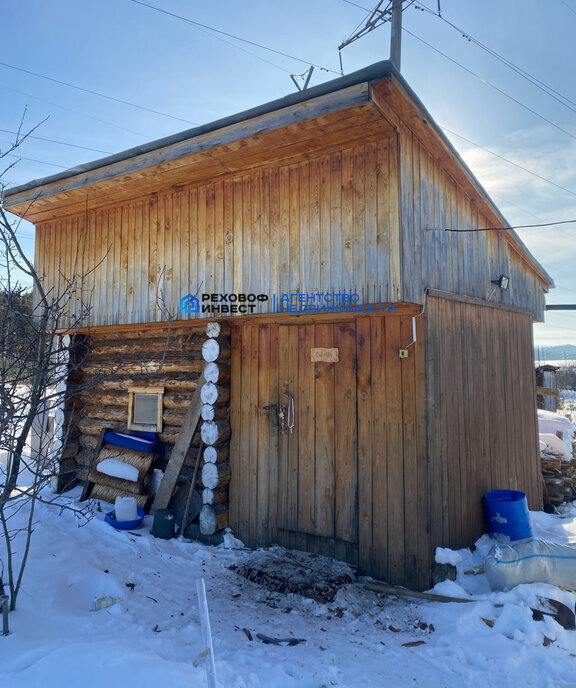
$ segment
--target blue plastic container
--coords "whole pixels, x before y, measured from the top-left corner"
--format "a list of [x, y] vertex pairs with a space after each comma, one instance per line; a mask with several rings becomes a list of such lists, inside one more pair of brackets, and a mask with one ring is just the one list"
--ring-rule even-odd
[[137, 508], [137, 519], [132, 521], [117, 521], [115, 517], [115, 512], [113, 511], [106, 513], [105, 517], [105, 521], [110, 525], [116, 529], [126, 530], [130, 530], [138, 528], [141, 524], [145, 516], [144, 510], [139, 506]]
[[533, 537], [525, 492], [511, 490], [495, 490], [485, 494], [485, 500], [491, 533], [495, 536], [504, 536], [512, 542]]

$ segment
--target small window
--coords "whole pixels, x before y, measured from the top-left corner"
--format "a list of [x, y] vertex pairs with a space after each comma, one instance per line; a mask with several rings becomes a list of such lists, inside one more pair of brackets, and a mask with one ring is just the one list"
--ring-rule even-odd
[[127, 426], [128, 430], [148, 432], [161, 432], [162, 428], [163, 394], [165, 388], [132, 387], [128, 388], [129, 396], [128, 421]]

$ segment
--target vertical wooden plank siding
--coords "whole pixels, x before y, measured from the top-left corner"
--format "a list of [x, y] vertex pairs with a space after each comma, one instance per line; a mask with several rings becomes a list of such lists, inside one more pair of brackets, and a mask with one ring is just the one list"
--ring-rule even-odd
[[[364, 572], [388, 581], [426, 587], [430, 583], [429, 502], [427, 495], [428, 472], [425, 453], [423, 348], [418, 338], [410, 347], [408, 359], [400, 359], [398, 349], [412, 341], [412, 319], [393, 315], [327, 323], [303, 323], [299, 325], [246, 325], [233, 327], [232, 368], [231, 523], [245, 543], [252, 546], [275, 543], [340, 557], [359, 564]], [[263, 407], [273, 404], [287, 406], [286, 390], [294, 395], [295, 414], [293, 431], [281, 433]], [[311, 361], [311, 350], [337, 348], [339, 362]]]
[[[400, 123], [399, 128], [400, 165], [398, 171], [401, 188], [402, 245], [396, 248], [401, 252], [402, 286], [400, 300], [415, 303], [424, 303], [425, 289], [431, 288], [521, 307], [531, 311], [538, 317], [542, 311], [542, 280], [533, 272], [529, 270], [519, 254], [495, 232], [448, 233], [443, 228], [470, 229], [489, 227], [493, 224], [442, 165], [442, 161], [433, 158], [423, 142], [418, 139], [406, 124]], [[491, 281], [503, 273], [511, 277], [509, 290], [495, 292]], [[396, 172], [390, 171], [391, 179], [397, 178]]]
[[[485, 531], [482, 496], [491, 489], [518, 489], [526, 492], [532, 508], [540, 508], [542, 502], [536, 437], [537, 429], [534, 395], [533, 355], [530, 348], [532, 323], [530, 314], [467, 302], [429, 296], [426, 308], [426, 372], [428, 380], [426, 397], [428, 457], [430, 463], [432, 546], [467, 547]], [[441, 510], [445, 514], [440, 526]]]
[[[360, 293], [363, 302], [394, 302], [400, 292], [398, 147], [392, 139], [383, 138], [376, 143], [361, 144], [289, 165], [266, 167], [240, 176], [146, 196], [109, 209], [87, 210], [88, 233], [85, 273], [104, 262], [85, 278], [95, 307], [86, 325], [123, 324], [166, 319], [166, 313], [179, 314], [179, 300], [187, 293], [251, 293], [336, 292]], [[65, 277], [74, 272], [73, 260], [61, 265], [61, 257], [68, 257], [81, 215], [41, 225], [37, 237], [48, 289], [58, 281], [60, 267]], [[273, 308], [271, 302], [259, 306], [260, 313]]]

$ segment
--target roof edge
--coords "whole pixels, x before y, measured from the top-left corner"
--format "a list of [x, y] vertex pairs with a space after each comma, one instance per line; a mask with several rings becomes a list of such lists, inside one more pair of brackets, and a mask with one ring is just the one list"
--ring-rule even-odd
[[269, 102], [229, 116], [158, 139], [88, 163], [82, 164], [49, 176], [33, 180], [24, 184], [4, 189], [3, 199], [7, 200], [13, 196], [82, 174], [84, 174], [142, 155], [209, 133], [292, 106], [362, 83], [376, 81], [393, 74], [402, 81], [405, 87], [410, 88], [390, 61], [380, 61], [347, 75], [321, 83], [308, 89], [287, 95]]

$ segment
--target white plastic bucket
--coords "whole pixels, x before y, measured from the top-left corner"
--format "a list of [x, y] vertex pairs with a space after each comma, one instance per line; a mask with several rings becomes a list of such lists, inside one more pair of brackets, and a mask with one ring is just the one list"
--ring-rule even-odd
[[135, 521], [138, 517], [136, 501], [134, 497], [124, 497], [118, 496], [115, 501], [115, 517], [117, 521]]

